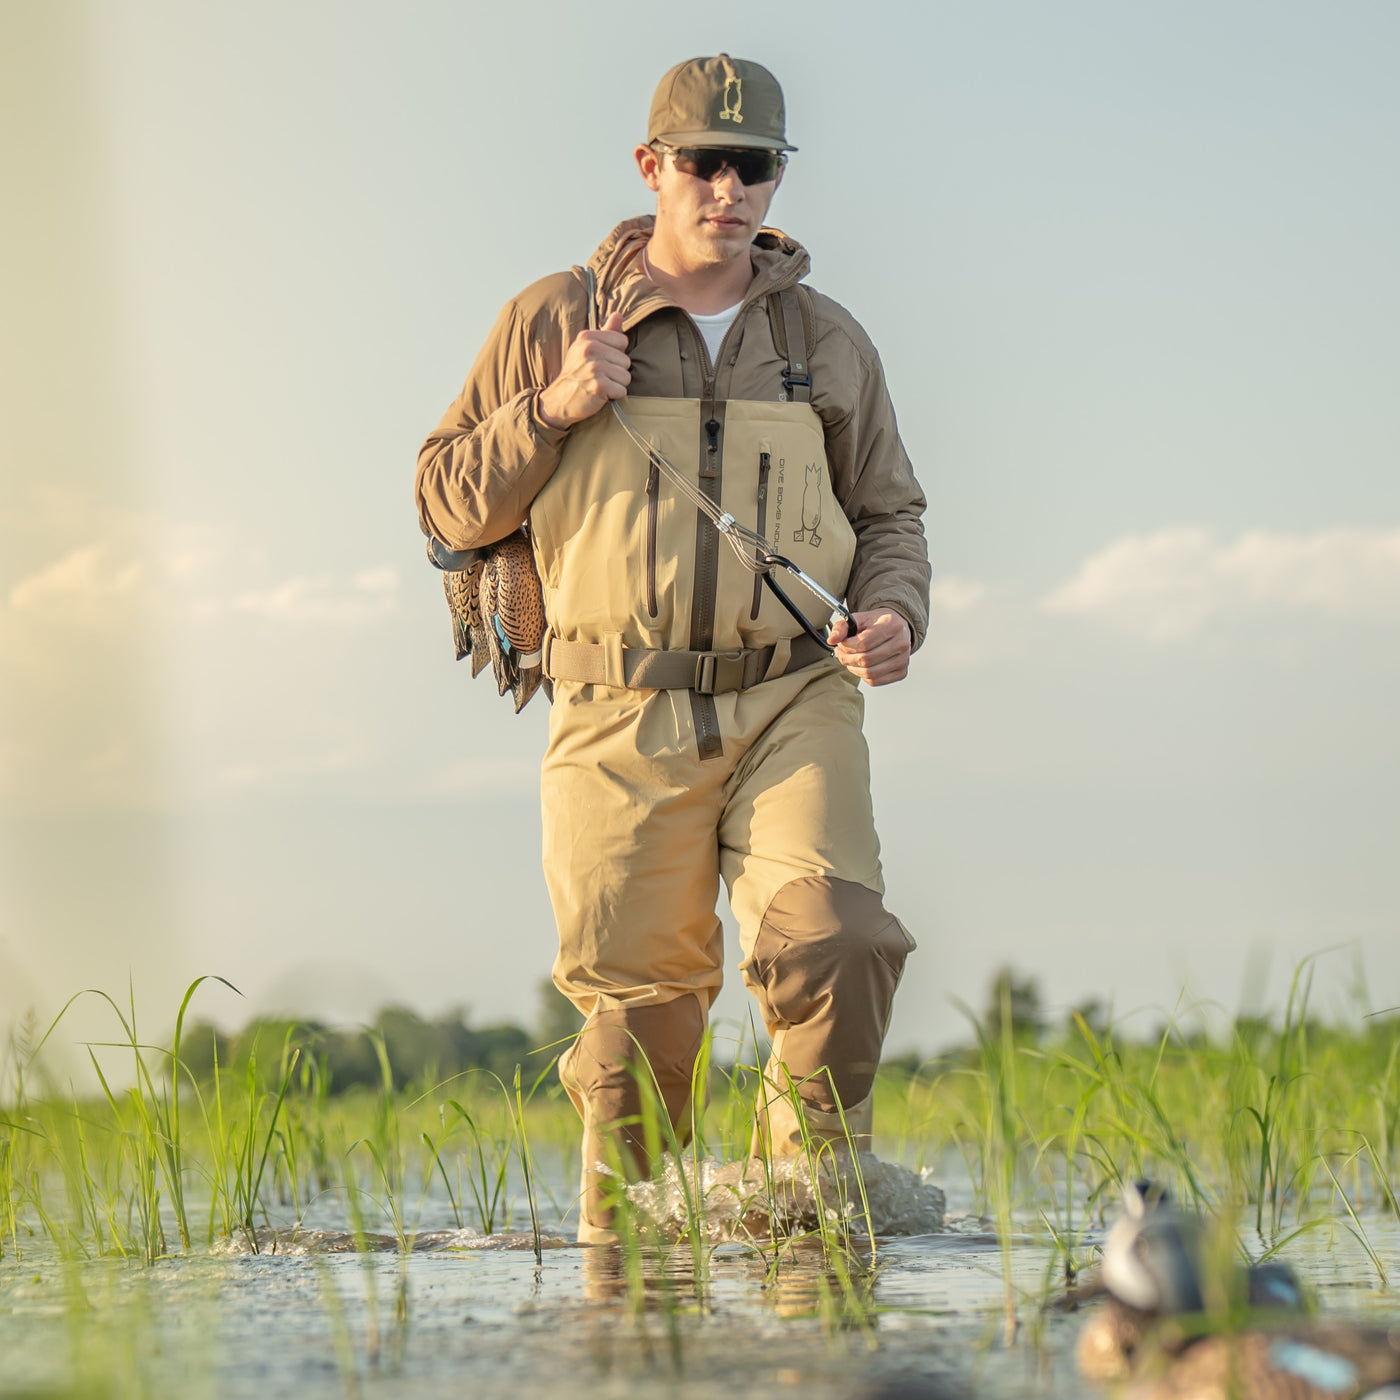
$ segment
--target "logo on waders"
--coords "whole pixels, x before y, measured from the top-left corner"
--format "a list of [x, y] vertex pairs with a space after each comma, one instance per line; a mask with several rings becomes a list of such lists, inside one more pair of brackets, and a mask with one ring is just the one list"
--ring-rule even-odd
[[792, 534], [793, 542], [801, 542], [805, 539], [813, 548], [820, 547], [822, 540], [817, 530], [821, 520], [822, 498], [821, 484], [824, 473], [820, 464], [810, 464], [806, 466], [801, 509], [801, 525]]

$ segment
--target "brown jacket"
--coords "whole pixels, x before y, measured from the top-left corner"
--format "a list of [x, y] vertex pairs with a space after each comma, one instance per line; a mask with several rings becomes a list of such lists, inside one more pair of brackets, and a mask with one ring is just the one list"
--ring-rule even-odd
[[[556, 469], [566, 432], [547, 427], [537, 418], [537, 393], [559, 374], [567, 347], [587, 323], [587, 291], [581, 268], [538, 280], [505, 306], [469, 374], [463, 389], [418, 454], [416, 493], [422, 530], [456, 550], [500, 540], [522, 524], [535, 496]], [[813, 407], [822, 419], [834, 491], [858, 538], [846, 599], [853, 610], [891, 609], [909, 621], [917, 647], [927, 629], [930, 572], [921, 516], [926, 504], [900, 439], [878, 354], [857, 322], [837, 303], [813, 290], [814, 337], [809, 357]], [[806, 250], [776, 230], [762, 231], [752, 249], [755, 275], [727, 343], [725, 362], [712, 368], [687, 315], [641, 274], [639, 254], [654, 224], [647, 215], [621, 223], [589, 260], [599, 284], [599, 320], [619, 310], [629, 336], [633, 395], [672, 398], [777, 399], [786, 362], [776, 349], [764, 303], [768, 294], [798, 283], [810, 268]]]

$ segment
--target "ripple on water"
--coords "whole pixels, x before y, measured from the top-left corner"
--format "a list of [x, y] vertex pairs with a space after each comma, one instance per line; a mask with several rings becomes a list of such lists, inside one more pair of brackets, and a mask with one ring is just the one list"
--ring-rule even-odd
[[[398, 1252], [401, 1248], [400, 1240], [395, 1235], [369, 1232], [350, 1232], [292, 1227], [284, 1228], [261, 1227], [250, 1233], [240, 1232], [215, 1244], [209, 1252], [219, 1256], [252, 1256], [332, 1254], [363, 1252]], [[463, 1251], [534, 1251], [535, 1241], [532, 1232], [512, 1232], [482, 1233], [470, 1228], [421, 1232], [405, 1237], [408, 1250], [419, 1253]], [[573, 1242], [553, 1235], [540, 1235], [539, 1246], [543, 1251], [569, 1247]]]

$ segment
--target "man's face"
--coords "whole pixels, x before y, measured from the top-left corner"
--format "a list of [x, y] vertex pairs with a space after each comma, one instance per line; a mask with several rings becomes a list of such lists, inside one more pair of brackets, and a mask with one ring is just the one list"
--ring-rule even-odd
[[710, 181], [678, 169], [670, 153], [642, 145], [634, 152], [643, 178], [657, 196], [656, 228], [691, 265], [704, 266], [722, 263], [744, 256], [765, 221], [770, 202], [783, 177], [781, 168], [773, 180], [744, 186], [732, 166], [727, 165]]

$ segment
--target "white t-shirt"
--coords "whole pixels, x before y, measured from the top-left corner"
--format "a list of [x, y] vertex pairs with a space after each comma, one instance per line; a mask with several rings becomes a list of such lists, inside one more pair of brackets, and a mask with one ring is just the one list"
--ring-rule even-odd
[[691, 313], [693, 320], [699, 329], [707, 347], [711, 360], [716, 360], [725, 334], [736, 318], [742, 302], [712, 315], [700, 315]]

